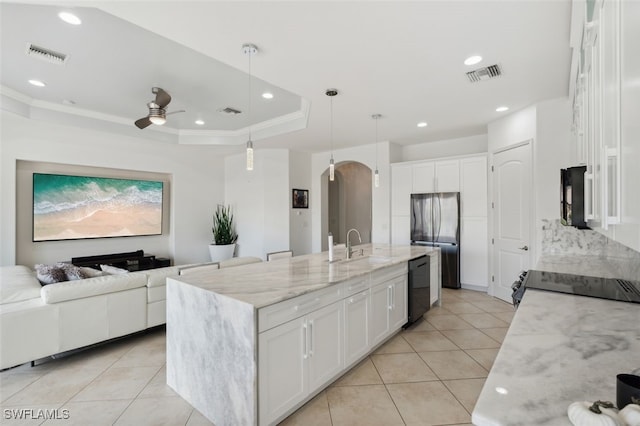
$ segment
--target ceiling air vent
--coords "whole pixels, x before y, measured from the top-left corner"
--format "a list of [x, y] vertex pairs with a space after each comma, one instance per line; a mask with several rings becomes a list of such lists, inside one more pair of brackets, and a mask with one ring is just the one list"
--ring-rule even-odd
[[242, 111], [235, 109], [231, 107], [228, 107], [218, 110], [221, 114], [222, 113], [233, 115], [236, 115], [241, 113]]
[[68, 55], [48, 49], [32, 44], [28, 44], [26, 55], [38, 58], [54, 64], [63, 65], [68, 60]]
[[469, 78], [470, 82], [477, 82], [492, 79], [498, 77], [502, 75], [502, 71], [499, 65], [495, 64], [490, 66], [477, 69], [466, 73], [467, 77]]

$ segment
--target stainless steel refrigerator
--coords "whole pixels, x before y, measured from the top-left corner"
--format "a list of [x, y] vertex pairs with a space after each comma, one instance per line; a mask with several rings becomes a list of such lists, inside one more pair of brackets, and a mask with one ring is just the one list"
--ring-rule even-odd
[[411, 243], [415, 245], [423, 245], [441, 247], [441, 281], [443, 287], [452, 288], [460, 288], [460, 250], [460, 192], [444, 192], [442, 193], [433, 193], [411, 194]]

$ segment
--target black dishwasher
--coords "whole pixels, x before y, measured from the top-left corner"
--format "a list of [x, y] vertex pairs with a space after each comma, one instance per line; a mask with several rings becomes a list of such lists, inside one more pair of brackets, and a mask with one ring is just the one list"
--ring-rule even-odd
[[429, 256], [424, 255], [417, 258], [413, 259], [408, 262], [408, 322], [405, 327], [413, 323], [422, 317], [424, 313], [428, 311], [430, 307], [430, 271]]

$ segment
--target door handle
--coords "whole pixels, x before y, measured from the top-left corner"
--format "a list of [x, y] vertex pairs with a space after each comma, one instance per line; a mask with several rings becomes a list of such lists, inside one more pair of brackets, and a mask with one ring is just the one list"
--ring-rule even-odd
[[519, 249], [524, 251], [528, 251], [529, 249], [527, 245], [524, 246], [519, 248]]

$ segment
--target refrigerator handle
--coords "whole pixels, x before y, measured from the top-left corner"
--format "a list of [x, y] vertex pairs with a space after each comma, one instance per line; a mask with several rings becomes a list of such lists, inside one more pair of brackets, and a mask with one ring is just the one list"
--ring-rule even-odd
[[439, 241], [439, 239], [441, 228], [441, 199], [439, 194], [436, 195], [437, 201], [437, 231], [435, 241]]

